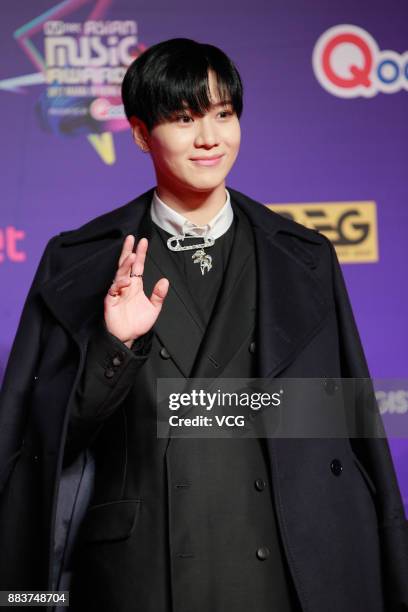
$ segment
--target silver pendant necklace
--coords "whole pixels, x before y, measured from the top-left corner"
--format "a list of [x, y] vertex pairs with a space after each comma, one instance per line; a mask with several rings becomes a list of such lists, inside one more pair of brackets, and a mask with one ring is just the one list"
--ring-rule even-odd
[[198, 238], [195, 236], [190, 236], [180, 235], [170, 237], [167, 241], [168, 248], [173, 251], [180, 251], [197, 249], [195, 253], [191, 256], [194, 263], [198, 263], [200, 266], [201, 274], [203, 275], [211, 270], [212, 266], [212, 257], [203, 250], [206, 248], [215, 245], [215, 239], [209, 236], [205, 236], [202, 238], [203, 242], [196, 244], [182, 246], [179, 241], [183, 241], [187, 238]]

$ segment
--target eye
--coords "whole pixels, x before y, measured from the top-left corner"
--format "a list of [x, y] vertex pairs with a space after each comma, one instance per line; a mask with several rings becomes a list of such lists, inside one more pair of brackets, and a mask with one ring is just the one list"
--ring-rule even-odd
[[[179, 123], [188, 123], [191, 119], [192, 121], [192, 117], [186, 114], [180, 114], [175, 116], [175, 120]], [[187, 121], [184, 121], [185, 120]]]
[[233, 114], [234, 113], [228, 110], [222, 110], [224, 111], [220, 111], [219, 115], [222, 115], [221, 119], [222, 118], [226, 118], [228, 116], [232, 116]]

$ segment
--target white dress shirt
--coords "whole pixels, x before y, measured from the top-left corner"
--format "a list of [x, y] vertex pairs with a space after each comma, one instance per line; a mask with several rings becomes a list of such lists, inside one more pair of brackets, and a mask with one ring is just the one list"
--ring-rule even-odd
[[230, 195], [227, 189], [225, 189], [226, 197], [226, 201], [224, 205], [216, 215], [206, 224], [202, 226], [197, 225], [163, 202], [159, 197], [156, 190], [154, 190], [151, 207], [151, 220], [167, 232], [173, 235], [180, 235], [209, 236], [216, 239], [223, 235], [229, 228], [233, 220], [233, 210], [231, 204]]

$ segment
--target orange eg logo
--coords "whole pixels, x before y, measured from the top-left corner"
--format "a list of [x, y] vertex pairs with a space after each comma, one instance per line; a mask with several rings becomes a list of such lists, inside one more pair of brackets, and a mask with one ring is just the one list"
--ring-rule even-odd
[[348, 202], [309, 203], [293, 204], [268, 204], [268, 207], [282, 215], [310, 228], [322, 233], [332, 241], [339, 259], [343, 263], [365, 263], [378, 261], [378, 247], [376, 203], [369, 201]]

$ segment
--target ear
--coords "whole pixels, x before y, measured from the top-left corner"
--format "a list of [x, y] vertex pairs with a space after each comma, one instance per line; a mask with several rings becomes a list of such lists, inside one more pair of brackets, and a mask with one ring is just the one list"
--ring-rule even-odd
[[149, 145], [149, 135], [145, 122], [134, 116], [130, 118], [130, 122], [134, 143], [144, 152], [148, 152], [150, 148]]

